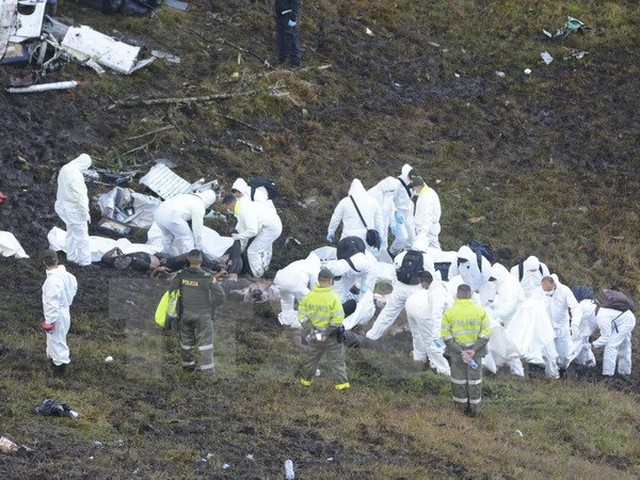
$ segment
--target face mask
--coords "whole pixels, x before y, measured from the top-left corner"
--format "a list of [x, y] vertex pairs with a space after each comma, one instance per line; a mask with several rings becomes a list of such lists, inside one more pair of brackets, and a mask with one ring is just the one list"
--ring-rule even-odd
[[553, 296], [554, 292], [555, 294], [555, 289], [550, 291], [545, 291], [544, 294], [549, 297]]

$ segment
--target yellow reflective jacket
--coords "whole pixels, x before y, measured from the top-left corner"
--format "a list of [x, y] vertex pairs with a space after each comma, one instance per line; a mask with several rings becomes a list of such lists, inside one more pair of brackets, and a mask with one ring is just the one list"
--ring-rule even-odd
[[330, 326], [336, 326], [341, 325], [344, 319], [344, 313], [340, 299], [336, 292], [329, 287], [322, 287], [315, 285], [311, 292], [302, 299], [298, 307], [298, 320], [302, 323], [309, 319], [314, 328], [324, 329]]
[[457, 344], [462, 347], [480, 347], [485, 345], [488, 341], [491, 330], [488, 316], [484, 309], [470, 299], [456, 299], [453, 305], [445, 311], [442, 318], [441, 335], [445, 342], [453, 340]]

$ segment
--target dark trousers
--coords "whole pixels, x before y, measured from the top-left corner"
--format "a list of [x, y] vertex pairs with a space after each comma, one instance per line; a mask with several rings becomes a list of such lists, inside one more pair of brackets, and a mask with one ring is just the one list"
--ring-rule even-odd
[[322, 357], [326, 355], [328, 362], [328, 367], [335, 377], [338, 386], [348, 384], [349, 382], [346, 369], [345, 352], [344, 344], [338, 342], [335, 336], [331, 336], [323, 342], [319, 342], [313, 341], [309, 343], [308, 357], [301, 369], [301, 378], [310, 384], [314, 378], [318, 366]]
[[476, 415], [481, 412], [482, 390], [482, 357], [474, 358], [479, 366], [475, 369], [472, 369], [466, 364], [462, 360], [459, 355], [454, 356], [450, 360], [450, 378], [452, 390], [452, 395], [455, 406], [464, 412]]
[[276, 32], [277, 52], [278, 60], [281, 62], [285, 62], [288, 58], [292, 65], [299, 66], [301, 63], [301, 58], [298, 38], [297, 27], [289, 27], [288, 24], [289, 17], [285, 15], [277, 18], [276, 21]]

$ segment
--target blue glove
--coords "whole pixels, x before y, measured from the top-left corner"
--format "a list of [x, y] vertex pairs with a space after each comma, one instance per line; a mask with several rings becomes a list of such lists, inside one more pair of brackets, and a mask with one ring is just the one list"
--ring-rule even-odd
[[399, 211], [396, 211], [395, 214], [395, 218], [397, 223], [399, 224], [403, 224], [405, 219], [404, 215]]
[[360, 289], [360, 293], [363, 294], [364, 294], [370, 290], [369, 286], [365, 284], [363, 284]]
[[381, 247], [386, 245], [387, 244], [387, 240], [386, 237], [381, 237]]
[[288, 22], [288, 26], [292, 28], [296, 27], [297, 23], [297, 22], [293, 20], [289, 20]]
[[397, 224], [396, 226], [395, 224], [390, 226], [391, 233], [395, 236], [397, 235]]
[[328, 233], [326, 239], [328, 243], [333, 243], [334, 237], [334, 235], [329, 233], [329, 235]]

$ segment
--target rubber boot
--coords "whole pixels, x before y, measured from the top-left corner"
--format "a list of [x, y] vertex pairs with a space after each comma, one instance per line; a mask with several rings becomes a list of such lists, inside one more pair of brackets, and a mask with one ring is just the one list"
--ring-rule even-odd
[[56, 377], [61, 377], [61, 378], [66, 376], [67, 368], [67, 364], [63, 364], [59, 365], [54, 365], [53, 370], [53, 375]]

